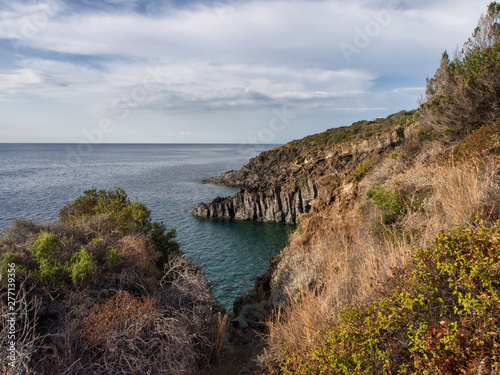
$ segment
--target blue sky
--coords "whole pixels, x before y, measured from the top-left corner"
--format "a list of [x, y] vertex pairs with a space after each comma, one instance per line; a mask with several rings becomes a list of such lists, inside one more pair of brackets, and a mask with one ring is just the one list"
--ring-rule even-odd
[[358, 120], [386, 116], [399, 110], [416, 108], [424, 90], [426, 77], [433, 75], [443, 50], [454, 51], [467, 40], [490, 1], [476, 0], [316, 0], [256, 1], [252, 0], [182, 1], [136, 0], [78, 1], [50, 0], [16, 1], [0, 0], [0, 142], [139, 142], [282, 143], [334, 127], [346, 125]]

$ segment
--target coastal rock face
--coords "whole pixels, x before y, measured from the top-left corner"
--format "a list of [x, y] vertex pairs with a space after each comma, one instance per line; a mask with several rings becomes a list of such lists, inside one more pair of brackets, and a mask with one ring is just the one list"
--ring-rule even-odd
[[232, 322], [233, 326], [237, 327], [244, 336], [251, 336], [254, 331], [261, 332], [265, 331], [265, 322], [272, 313], [274, 309], [274, 304], [271, 297], [271, 282], [273, 274], [279, 262], [279, 255], [270, 259], [269, 267], [266, 273], [256, 279], [254, 287], [247, 290], [242, 294], [236, 298], [233, 304], [233, 318]]
[[[376, 159], [378, 155], [398, 145], [407, 135], [401, 130], [394, 130], [381, 134], [377, 134], [365, 139], [357, 139], [317, 149], [313, 148], [305, 150], [286, 145], [262, 153], [238, 171], [230, 171], [202, 182], [241, 187], [233, 197], [217, 198], [208, 204], [200, 203], [192, 212], [194, 216], [212, 218], [230, 218], [235, 220], [274, 222], [294, 225], [299, 224], [299, 215], [309, 213], [313, 207], [313, 201], [319, 198], [315, 205], [327, 204], [339, 197], [337, 188], [352, 178], [352, 174], [358, 165], [368, 158]], [[341, 178], [338, 174], [340, 170], [345, 176]]]
[[264, 189], [248, 188], [240, 188], [233, 197], [217, 198], [208, 205], [201, 203], [192, 211], [193, 215], [201, 217], [216, 218], [233, 218], [237, 220], [249, 221], [249, 220], [290, 224], [294, 225], [298, 223], [298, 217], [300, 214], [310, 212], [313, 200], [318, 196], [318, 185], [310, 179], [301, 183], [298, 187], [284, 189], [282, 186], [271, 186]]

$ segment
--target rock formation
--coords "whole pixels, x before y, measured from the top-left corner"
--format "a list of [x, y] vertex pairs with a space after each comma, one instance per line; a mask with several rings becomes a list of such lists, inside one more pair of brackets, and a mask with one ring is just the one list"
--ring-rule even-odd
[[272, 186], [263, 189], [249, 188], [240, 188], [233, 197], [217, 198], [208, 205], [201, 203], [192, 211], [193, 215], [201, 217], [218, 218], [233, 218], [237, 220], [250, 220], [282, 223], [295, 225], [300, 214], [309, 212], [313, 201], [318, 195], [318, 189], [315, 182], [310, 179], [293, 188], [284, 188], [280, 185]]
[[298, 219], [299, 215], [310, 212], [314, 200], [319, 197], [323, 200], [335, 199], [333, 192], [335, 188], [329, 179], [327, 184], [324, 183], [325, 177], [334, 175], [339, 171], [352, 173], [359, 164], [368, 158], [373, 157], [400, 143], [405, 138], [405, 132], [401, 129], [376, 134], [366, 138], [359, 137], [347, 142], [336, 143], [325, 147], [314, 147], [314, 143], [296, 146], [292, 143], [262, 153], [238, 171], [230, 171], [202, 182], [241, 187], [233, 197], [217, 198], [208, 204], [200, 203], [192, 212], [194, 216], [212, 218], [230, 218], [238, 220], [250, 220], [281, 223], [295, 225], [299, 223]]

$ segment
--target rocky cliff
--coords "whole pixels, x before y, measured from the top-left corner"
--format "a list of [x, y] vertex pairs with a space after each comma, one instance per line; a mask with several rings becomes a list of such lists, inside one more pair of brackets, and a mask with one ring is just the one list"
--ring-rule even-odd
[[295, 225], [300, 214], [309, 212], [313, 201], [318, 195], [318, 186], [313, 180], [309, 179], [300, 184], [292, 188], [285, 188], [280, 185], [272, 186], [261, 189], [253, 188], [245, 188], [239, 189], [233, 197], [217, 198], [208, 205], [201, 203], [192, 211], [193, 215], [201, 217], [218, 218], [233, 218], [237, 220], [250, 220], [283, 223]]
[[336, 175], [340, 170], [350, 178], [358, 166], [366, 159], [376, 160], [378, 155], [399, 144], [405, 137], [405, 130], [391, 126], [395, 120], [391, 120], [387, 123], [366, 125], [354, 135], [347, 139], [337, 143], [331, 142], [332, 134], [337, 135], [343, 128], [328, 131], [306, 141], [296, 141], [263, 153], [253, 159], [239, 171], [230, 171], [202, 182], [241, 187], [233, 197], [217, 198], [208, 204], [200, 203], [192, 212], [194, 216], [212, 218], [230, 218], [238, 220], [251, 220], [297, 225], [299, 215], [310, 212], [313, 201], [319, 197], [325, 202], [335, 198], [331, 195], [338, 184], [333, 184], [332, 179], [324, 177]]

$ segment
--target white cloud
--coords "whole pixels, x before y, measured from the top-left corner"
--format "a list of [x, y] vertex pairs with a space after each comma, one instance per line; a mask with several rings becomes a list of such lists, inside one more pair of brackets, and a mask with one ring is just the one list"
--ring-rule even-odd
[[203, 110], [228, 110], [270, 107], [292, 103], [297, 107], [315, 107], [332, 105], [334, 99], [357, 97], [370, 88], [372, 80], [376, 77], [366, 72], [351, 70], [301, 69], [283, 66], [279, 68], [272, 66], [233, 64], [221, 65], [203, 61], [191, 62], [161, 63], [154, 65], [135, 63], [109, 63], [105, 70], [96, 71], [80, 65], [51, 60], [33, 59], [25, 59], [20, 63], [26, 67], [3, 75], [3, 87], [15, 89], [17, 93], [36, 94], [44, 98], [73, 104], [86, 103], [94, 108], [103, 110], [112, 106], [120, 108], [125, 106], [135, 111], [146, 110], [171, 111], [175, 113], [187, 113]]
[[[77, 106], [96, 116], [124, 116], [134, 112], [139, 122], [140, 116], [189, 115], [228, 111], [234, 114], [286, 106], [307, 111], [314, 117], [322, 111], [384, 111], [400, 105], [416, 107], [417, 98], [423, 91], [426, 76], [432, 75], [445, 48], [452, 49], [466, 40], [489, 1], [445, 0], [438, 2], [410, 0], [345, 0], [315, 1], [297, 0], [217, 2], [213, 5], [193, 5], [186, 7], [161, 6], [160, 14], [134, 13], [135, 1], [131, 1], [110, 13], [109, 9], [77, 11], [61, 0], [42, 0], [32, 3], [0, 1], [0, 38], [10, 39], [17, 48], [11, 55], [10, 70], [0, 68], [0, 101], [13, 93]], [[375, 83], [396, 76], [395, 82], [384, 86], [385, 92], [372, 93]], [[351, 45], [357, 50], [347, 59], [340, 45]], [[179, 136], [183, 130], [171, 131]]]
[[[29, 46], [65, 53], [92, 55], [120, 55], [135, 58], [151, 58], [168, 57], [174, 60], [195, 59], [223, 62], [283, 64], [290, 65], [291, 61], [310, 67], [322, 67], [330, 62], [337, 69], [347, 64], [339, 50], [340, 43], [353, 43], [356, 33], [355, 28], [364, 31], [370, 22], [377, 21], [377, 15], [387, 11], [389, 0], [377, 2], [378, 7], [361, 2], [348, 3], [337, 0], [333, 1], [277, 1], [269, 2], [253, 1], [236, 4], [233, 11], [221, 21], [217, 14], [217, 8], [204, 6], [180, 10], [170, 10], [161, 16], [154, 18], [129, 12], [120, 14], [88, 13], [50, 18], [34, 37], [25, 41]], [[416, 2], [410, 2], [404, 11], [390, 15], [389, 23], [383, 25], [379, 34], [370, 40], [372, 46], [385, 49], [396, 47], [402, 56], [425, 45], [442, 50], [459, 30], [466, 30], [466, 36], [472, 31], [471, 12], [475, 23], [483, 7], [468, 1], [455, 2], [445, 1], [425, 8], [415, 7]], [[0, 29], [0, 35], [9, 38], [16, 22], [10, 9], [9, 23]], [[378, 61], [364, 61], [356, 63], [365, 66]], [[456, 44], [464, 39], [460, 38], [451, 43]]]
[[34, 85], [38, 85], [44, 81], [43, 74], [40, 72], [32, 69], [24, 68], [22, 69], [18, 69], [6, 74], [0, 74], [0, 90], [5, 90], [10, 91], [21, 88], [26, 87], [31, 87]]

